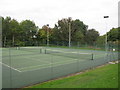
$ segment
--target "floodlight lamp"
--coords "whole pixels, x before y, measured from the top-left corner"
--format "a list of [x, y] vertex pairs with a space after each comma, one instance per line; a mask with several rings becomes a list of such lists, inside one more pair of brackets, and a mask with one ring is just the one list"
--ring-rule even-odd
[[34, 38], [36, 38], [35, 34], [33, 37]]
[[104, 18], [109, 18], [109, 16], [104, 16]]

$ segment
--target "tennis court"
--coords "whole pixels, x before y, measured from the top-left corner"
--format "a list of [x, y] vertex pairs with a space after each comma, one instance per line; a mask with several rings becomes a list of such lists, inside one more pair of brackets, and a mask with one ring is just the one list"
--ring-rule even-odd
[[[90, 68], [100, 65], [104, 64], [110, 61], [117, 60], [117, 52], [109, 52], [108, 55], [110, 56], [107, 56], [105, 51], [90, 50], [74, 49], [57, 48], [45, 47], [17, 47], [15, 48], [3, 48], [2, 51], [2, 62], [0, 62], [3, 66], [3, 87], [7, 87], [10, 88], [12, 87], [17, 88], [22, 87], [40, 82], [41, 82], [62, 76], [77, 72]], [[9, 72], [11, 72], [11, 75], [9, 75]]]

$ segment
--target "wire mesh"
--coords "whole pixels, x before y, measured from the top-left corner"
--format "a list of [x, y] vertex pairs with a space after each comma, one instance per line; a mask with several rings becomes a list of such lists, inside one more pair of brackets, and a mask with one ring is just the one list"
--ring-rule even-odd
[[[16, 50], [15, 48], [3, 48], [3, 52], [2, 53], [4, 57], [3, 57], [3, 84], [3, 88], [18, 88], [26, 86], [31, 85], [49, 80], [61, 77], [78, 72], [88, 69], [93, 68], [97, 66], [105, 64], [111, 61], [117, 60], [117, 52], [109, 52], [108, 56], [106, 56], [106, 52], [105, 51], [91, 50], [76, 49], [54, 48], [50, 48], [52, 47], [42, 49], [42, 53], [41, 54], [37, 54], [25, 55], [27, 54], [31, 54], [28, 52], [33, 52], [35, 53], [36, 50], [36, 53], [39, 49], [37, 48], [33, 49], [35, 48], [20, 47], [20, 50]], [[91, 59], [92, 55], [91, 56], [92, 52], [94, 54], [94, 58], [93, 60], [89, 60], [87, 59]], [[20, 56], [13, 56], [13, 53], [18, 53], [16, 54]], [[20, 55], [22, 54], [26, 54], [24, 55]], [[4, 56], [9, 56], [7, 57]], [[81, 53], [82, 51], [82, 55]], [[74, 53], [71, 53], [72, 52]]]

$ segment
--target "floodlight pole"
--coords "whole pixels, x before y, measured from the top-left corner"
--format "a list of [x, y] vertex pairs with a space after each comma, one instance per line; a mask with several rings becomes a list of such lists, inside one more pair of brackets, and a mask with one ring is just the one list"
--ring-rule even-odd
[[68, 21], [69, 27], [69, 47], [71, 47], [71, 17], [67, 18], [69, 19], [69, 23]]
[[49, 24], [47, 24], [47, 46], [49, 46]]
[[[106, 22], [106, 32], [105, 43], [106, 53], [108, 56], [108, 52], [107, 43], [108, 45], [107, 38], [107, 20]], [[104, 16], [105, 19], [109, 18], [109, 16]]]

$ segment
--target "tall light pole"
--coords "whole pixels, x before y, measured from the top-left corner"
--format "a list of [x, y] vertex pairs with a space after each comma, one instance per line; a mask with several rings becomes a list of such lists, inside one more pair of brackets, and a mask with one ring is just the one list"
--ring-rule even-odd
[[[2, 62], [2, 17], [0, 15], [0, 62]], [[2, 90], [2, 64], [0, 64], [0, 89]]]
[[[108, 49], [107, 45], [108, 47], [107, 36], [107, 20], [106, 23], [106, 33], [105, 42], [105, 46], [107, 57], [108, 55]], [[109, 16], [104, 16], [104, 20], [105, 19], [109, 18]]]
[[68, 18], [68, 23], [69, 25], [68, 24], [69, 28], [69, 47], [71, 47], [71, 17]]
[[47, 24], [47, 46], [49, 46], [49, 24]]

